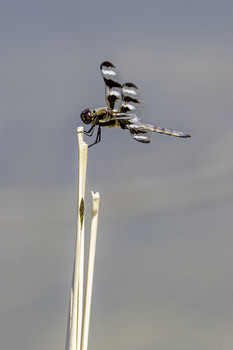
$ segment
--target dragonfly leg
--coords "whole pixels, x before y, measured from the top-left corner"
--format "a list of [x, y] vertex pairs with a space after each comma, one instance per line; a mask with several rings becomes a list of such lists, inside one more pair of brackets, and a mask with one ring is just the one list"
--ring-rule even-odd
[[90, 129], [88, 131], [84, 131], [84, 134], [90, 137], [92, 136], [96, 125], [94, 125], [96, 124], [92, 125]]
[[88, 148], [89, 148], [98, 143], [101, 141], [101, 128], [99, 125], [96, 139], [94, 143], [88, 146]]

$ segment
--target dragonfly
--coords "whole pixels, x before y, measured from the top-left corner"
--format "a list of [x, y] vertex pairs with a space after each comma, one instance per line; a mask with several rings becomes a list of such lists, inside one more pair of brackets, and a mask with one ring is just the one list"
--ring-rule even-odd
[[182, 132], [162, 127], [142, 123], [141, 121], [146, 112], [146, 105], [140, 92], [136, 85], [130, 82], [124, 83], [120, 72], [111, 62], [105, 61], [100, 65], [100, 69], [105, 85], [105, 95], [107, 106], [93, 110], [89, 108], [86, 109], [81, 112], [80, 117], [84, 124], [91, 124], [91, 128], [87, 131], [84, 131], [84, 134], [91, 137], [93, 134], [96, 127], [98, 128], [95, 142], [88, 146], [89, 148], [101, 141], [101, 127], [120, 127], [121, 129], [128, 130], [133, 138], [137, 141], [143, 143], [151, 143], [154, 133], [164, 134], [181, 138], [189, 138], [190, 135]]

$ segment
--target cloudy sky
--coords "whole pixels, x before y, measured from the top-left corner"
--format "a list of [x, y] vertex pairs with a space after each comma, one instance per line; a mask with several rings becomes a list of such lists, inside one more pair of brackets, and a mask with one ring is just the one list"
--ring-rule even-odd
[[233, 204], [233, 63], [233, 1], [199, 0], [91, 1], [65, 0], [3, 0], [0, 5], [0, 100], [0, 165], [0, 348], [5, 350], [46, 349], [53, 350], [64, 349], [75, 240], [77, 185], [77, 144], [76, 127], [82, 125], [79, 117], [81, 109], [105, 106], [104, 84], [98, 67], [103, 60], [110, 60], [119, 68], [126, 81], [133, 81], [140, 89], [147, 104], [145, 122], [191, 133], [192, 138], [184, 140], [155, 134], [151, 145], [143, 145], [133, 140], [126, 130], [104, 129], [101, 143], [89, 150], [86, 203], [87, 230], [91, 211], [91, 190], [100, 192], [101, 198], [89, 346], [89, 350], [204, 350], [232, 350], [233, 304], [233, 226], [232, 222]]

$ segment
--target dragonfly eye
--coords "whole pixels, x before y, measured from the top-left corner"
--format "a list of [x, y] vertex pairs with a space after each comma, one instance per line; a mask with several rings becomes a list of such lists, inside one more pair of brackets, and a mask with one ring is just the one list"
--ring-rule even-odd
[[93, 121], [94, 116], [92, 110], [90, 109], [85, 109], [85, 110], [81, 112], [80, 116], [82, 121], [84, 122], [82, 123], [89, 124]]

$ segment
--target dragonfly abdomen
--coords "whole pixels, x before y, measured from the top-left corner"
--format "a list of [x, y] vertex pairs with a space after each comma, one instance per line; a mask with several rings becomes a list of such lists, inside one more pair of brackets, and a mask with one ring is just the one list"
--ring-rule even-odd
[[162, 134], [166, 134], [166, 135], [178, 137], [183, 138], [187, 138], [192, 137], [188, 134], [184, 134], [186, 133], [181, 132], [166, 128], [155, 126], [154, 127], [154, 132]]

